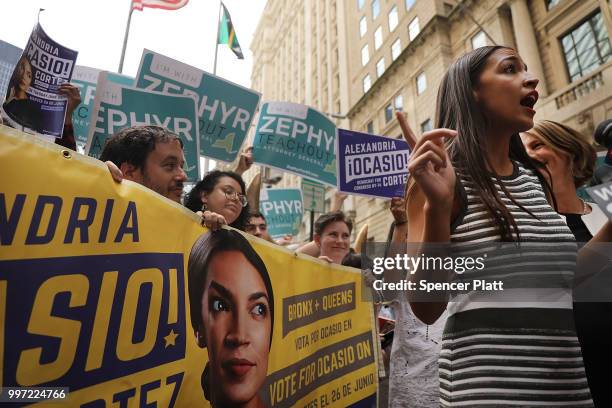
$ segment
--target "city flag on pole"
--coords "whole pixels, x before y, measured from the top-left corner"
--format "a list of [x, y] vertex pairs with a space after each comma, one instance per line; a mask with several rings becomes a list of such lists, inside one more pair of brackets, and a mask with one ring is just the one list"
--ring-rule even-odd
[[187, 4], [189, 0], [132, 0], [132, 10], [138, 10], [142, 11], [144, 7], [164, 9], [167, 10], [176, 10], [183, 7]]
[[221, 20], [219, 31], [218, 44], [227, 44], [234, 53], [239, 59], [244, 59], [242, 51], [236, 36], [232, 22], [229, 13], [223, 3], [221, 3], [223, 10], [223, 14]]

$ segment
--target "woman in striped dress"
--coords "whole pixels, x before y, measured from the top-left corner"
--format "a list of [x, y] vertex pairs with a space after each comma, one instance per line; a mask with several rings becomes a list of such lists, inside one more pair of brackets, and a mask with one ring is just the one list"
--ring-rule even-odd
[[[571, 287], [564, 287], [573, 275], [575, 256], [561, 250], [574, 247], [573, 238], [564, 221], [549, 204], [550, 190], [526, 153], [518, 134], [533, 127], [538, 80], [529, 71], [517, 52], [507, 47], [480, 47], [461, 57], [451, 65], [439, 88], [437, 107], [436, 129], [424, 134], [414, 147], [409, 164], [410, 178], [407, 191], [408, 241], [427, 243], [475, 243], [492, 246], [502, 242], [520, 242], [523, 249], [530, 243], [539, 245], [530, 259], [504, 255], [503, 248], [497, 248], [485, 271], [465, 273], [463, 279], [500, 277], [506, 285], [503, 291], [474, 291], [451, 296], [439, 362], [440, 400], [443, 406], [592, 406], [572, 317]], [[419, 301], [409, 293], [409, 300], [414, 313], [424, 322], [430, 324], [446, 309], [447, 300]], [[415, 282], [441, 279], [435, 272], [420, 269], [410, 278]], [[610, 240], [612, 228], [609, 222], [594, 240]], [[409, 139], [406, 123], [400, 120], [405, 136]]]

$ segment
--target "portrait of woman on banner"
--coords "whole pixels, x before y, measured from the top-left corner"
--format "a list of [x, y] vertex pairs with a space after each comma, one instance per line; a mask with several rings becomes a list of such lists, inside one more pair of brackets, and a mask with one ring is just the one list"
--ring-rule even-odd
[[220, 229], [215, 231], [209, 231], [200, 236], [193, 246], [188, 260], [188, 278], [191, 318], [198, 345], [207, 348], [209, 360], [202, 374], [201, 383], [205, 397], [213, 407], [264, 407], [265, 403], [258, 394], [267, 377], [268, 359], [272, 339], [274, 316], [274, 301], [271, 281], [265, 264], [246, 238], [236, 231], [227, 229]]
[[27, 92], [32, 84], [33, 78], [33, 71], [32, 66], [26, 56], [22, 56], [16, 65], [9, 83], [3, 109], [6, 116], [19, 125], [39, 132], [42, 130], [42, 115], [39, 106], [30, 99]]

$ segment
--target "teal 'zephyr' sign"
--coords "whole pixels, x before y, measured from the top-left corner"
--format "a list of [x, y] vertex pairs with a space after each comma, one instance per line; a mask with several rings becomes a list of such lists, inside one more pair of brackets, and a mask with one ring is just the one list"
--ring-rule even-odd
[[260, 211], [265, 216], [268, 227], [269, 234], [275, 239], [283, 237], [285, 235], [296, 235], [299, 231], [303, 214], [303, 206], [301, 189], [291, 188], [289, 189], [265, 189], [260, 192]]
[[304, 177], [336, 187], [336, 127], [326, 116], [316, 110], [304, 105], [281, 102], [266, 102], [262, 106], [254, 142], [253, 155], [255, 162], [297, 174]]
[[[73, 77], [71, 82], [79, 88], [81, 96], [81, 102], [74, 111], [72, 120], [76, 142], [81, 146], [85, 145], [88, 139], [89, 128], [91, 120], [97, 82], [100, 70], [93, 68], [82, 66], [75, 66]], [[128, 86], [133, 86], [134, 79], [125, 75], [107, 72], [107, 80]]]
[[97, 120], [90, 127], [87, 149], [87, 155], [99, 158], [106, 139], [118, 131], [127, 127], [138, 125], [156, 125], [169, 129], [178, 135], [182, 139], [186, 163], [185, 170], [189, 181], [194, 182], [199, 179], [199, 138], [195, 103], [193, 99], [185, 96], [171, 95], [128, 87], [109, 81], [106, 72], [101, 72], [99, 76], [92, 115]]
[[246, 137], [259, 102], [260, 94], [254, 91], [232, 83], [183, 63], [145, 49], [141, 61], [136, 80], [136, 87], [171, 94], [179, 94], [191, 96], [196, 102], [198, 111], [200, 140], [200, 154], [221, 161], [230, 162], [235, 160]]

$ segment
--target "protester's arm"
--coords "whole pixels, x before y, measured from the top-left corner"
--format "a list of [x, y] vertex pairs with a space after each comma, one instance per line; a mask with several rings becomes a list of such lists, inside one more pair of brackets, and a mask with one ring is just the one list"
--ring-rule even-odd
[[227, 225], [227, 222], [224, 216], [214, 212], [206, 210], [207, 211], [198, 211], [195, 213], [202, 218], [201, 225], [205, 226], [210, 229], [214, 231], [220, 229], [223, 225]]
[[121, 183], [123, 179], [123, 174], [119, 168], [111, 161], [106, 161], [105, 163], [114, 181], [118, 183]]
[[[428, 256], [436, 256], [426, 244], [431, 243], [450, 243], [450, 229], [453, 207], [456, 175], [444, 146], [444, 138], [456, 136], [456, 131], [448, 129], [436, 129], [425, 133], [418, 142], [415, 136], [409, 127], [404, 116], [398, 112], [397, 117], [404, 136], [412, 151], [407, 169], [416, 183], [408, 194], [407, 192], [408, 208], [407, 216], [408, 224], [407, 242], [421, 243], [418, 252]], [[426, 324], [433, 324], [444, 311], [448, 301], [417, 301], [416, 292], [408, 291], [408, 299], [412, 309], [417, 317]], [[418, 269], [409, 275], [411, 281], [417, 283], [422, 280], [430, 282], [445, 282], [449, 279], [444, 271], [435, 271]], [[436, 294], [443, 298], [445, 293]]]
[[344, 202], [348, 196], [348, 194], [339, 191], [335, 191], [331, 199], [330, 212], [339, 211], [341, 210]]
[[61, 85], [60, 84], [59, 93], [67, 97], [67, 102], [62, 138], [56, 138], [55, 143], [73, 150], [76, 150], [76, 144], [72, 120], [72, 114], [81, 101], [80, 92], [77, 87], [69, 83], [65, 83]]
[[405, 244], [407, 236], [408, 228], [408, 223], [406, 211], [404, 198], [398, 197], [394, 197], [391, 201], [390, 206], [390, 210], [394, 219], [394, 229], [391, 241], [392, 244]]
[[253, 157], [252, 153], [253, 147], [249, 146], [240, 154], [237, 166], [233, 171], [238, 174], [241, 175], [248, 170], [249, 170], [253, 163]]
[[319, 257], [320, 252], [320, 248], [319, 247], [314, 241], [311, 241], [306, 244], [298, 248], [295, 252], [300, 253], [301, 253], [315, 257]]
[[277, 240], [276, 241], [275, 243], [279, 245], [284, 246], [291, 244], [293, 239], [292, 235], [288, 234], [287, 234]]
[[[389, 258], [393, 258], [397, 255], [403, 256], [406, 252], [406, 246], [408, 227], [408, 222], [404, 199], [399, 197], [395, 197], [391, 199], [390, 210], [394, 220], [392, 225], [393, 231], [391, 237], [388, 237], [387, 247], [384, 256]], [[385, 282], [398, 282], [406, 278], [406, 271], [402, 269], [385, 269], [383, 275]]]

